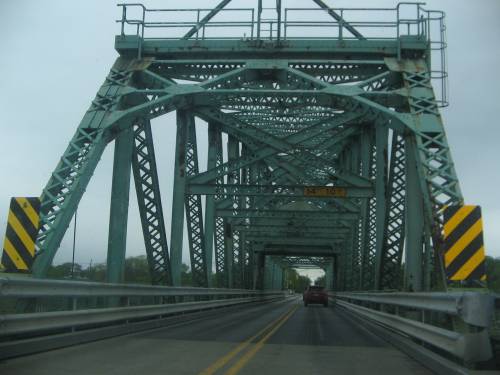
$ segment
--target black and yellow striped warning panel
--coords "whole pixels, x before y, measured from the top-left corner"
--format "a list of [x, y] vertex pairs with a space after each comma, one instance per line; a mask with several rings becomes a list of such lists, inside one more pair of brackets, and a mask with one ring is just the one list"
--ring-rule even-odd
[[483, 226], [480, 206], [470, 205], [465, 205], [461, 206], [449, 206], [444, 211], [444, 260], [447, 279], [451, 281], [466, 280], [486, 280], [485, 267], [485, 256], [483, 236]]
[[8, 218], [7, 228], [4, 242], [1, 263], [2, 267], [8, 272], [29, 272], [34, 259], [35, 249], [35, 242], [39, 227], [39, 222], [40, 198], [13, 197], [11, 200]]

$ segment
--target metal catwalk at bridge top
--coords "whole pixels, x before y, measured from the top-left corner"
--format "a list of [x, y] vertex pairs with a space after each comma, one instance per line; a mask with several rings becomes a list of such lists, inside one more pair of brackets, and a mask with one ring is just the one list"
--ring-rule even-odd
[[[195, 286], [210, 286], [214, 269], [216, 286], [258, 288], [280, 285], [287, 268], [315, 266], [325, 269], [328, 286], [343, 290], [404, 289], [418, 291], [444, 286], [442, 209], [464, 205], [439, 110], [446, 102], [444, 39], [444, 13], [422, 9], [422, 5], [405, 3], [389, 9], [330, 9], [322, 0], [313, 0], [308, 8], [285, 8], [286, 4], [257, 1], [256, 8], [228, 8], [230, 0], [223, 0], [214, 9], [180, 10], [149, 9], [137, 4], [122, 4], [121, 33], [116, 36], [115, 48], [120, 54], [81, 122], [41, 195], [40, 228], [36, 241], [36, 255], [32, 270], [35, 276], [44, 277], [107, 144], [115, 142], [107, 268], [109, 282], [123, 281], [130, 180], [134, 180], [150, 271], [155, 284], [179, 285], [185, 217], [189, 242], [190, 262]], [[170, 242], [168, 246], [150, 120], [175, 110], [177, 127]], [[205, 121], [208, 128], [207, 170], [200, 173], [195, 118]], [[462, 278], [484, 279], [479, 263]], [[431, 82], [439, 82], [437, 98]], [[222, 134], [227, 134], [227, 144], [223, 144]]]

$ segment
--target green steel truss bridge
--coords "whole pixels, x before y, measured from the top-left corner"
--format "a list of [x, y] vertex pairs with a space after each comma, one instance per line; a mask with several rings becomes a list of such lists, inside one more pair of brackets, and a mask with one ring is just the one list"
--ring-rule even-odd
[[[36, 256], [32, 273], [44, 277], [103, 151], [109, 143], [115, 141], [108, 257], [108, 281], [122, 280], [130, 179], [134, 180], [151, 274], [155, 284], [179, 285], [185, 216], [188, 236], [190, 260], [195, 285], [207, 287], [214, 271], [218, 287], [262, 288], [266, 266], [277, 264], [280, 270], [299, 265], [321, 267], [326, 271], [329, 285], [341, 290], [403, 289], [417, 291], [443, 286], [443, 267], [440, 258], [443, 207], [464, 203], [438, 108], [447, 104], [445, 63], [444, 16], [441, 12], [424, 10], [418, 3], [401, 4], [392, 9], [331, 9], [319, 0], [309, 8], [285, 8], [278, 2], [275, 8], [229, 8], [226, 0], [213, 9], [181, 10], [148, 9], [138, 4], [122, 4], [121, 33], [116, 36], [115, 48], [120, 55], [89, 107], [41, 196], [41, 227], [36, 240]], [[177, 122], [172, 216], [168, 221], [162, 209], [150, 120], [176, 110]], [[208, 169], [200, 173], [195, 117], [208, 124]], [[165, 226], [171, 224], [171, 240], [167, 241]], [[406, 259], [402, 270], [403, 250], [406, 245]]]
[[[405, 356], [360, 330], [363, 325], [437, 373], [463, 374], [465, 366], [476, 369], [499, 354], [500, 330], [492, 323], [495, 303], [500, 297], [478, 290], [449, 289], [466, 280], [469, 287], [484, 286], [484, 254], [480, 208], [464, 204], [439, 108], [448, 106], [444, 13], [424, 9], [422, 3], [402, 3], [391, 9], [331, 9], [321, 0], [312, 0], [307, 8], [288, 8], [278, 0], [269, 9], [259, 0], [247, 8], [232, 8], [231, 0], [223, 0], [213, 9], [149, 9], [140, 4], [121, 4], [120, 32], [114, 43], [119, 54], [39, 198], [13, 197], [1, 264], [14, 265], [35, 277], [0, 275], [0, 360], [149, 329], [148, 333], [88, 345], [78, 350], [46, 353], [24, 363], [22, 358], [0, 363], [0, 372], [14, 373], [44, 369], [54, 375], [66, 366], [88, 373], [105, 373], [105, 365], [121, 373], [140, 368], [143, 373], [163, 373], [167, 362], [170, 373], [278, 373], [287, 365], [291, 373], [326, 372], [350, 373], [354, 367], [364, 373], [421, 373]], [[47, 272], [105, 148], [114, 141], [114, 153], [106, 283], [46, 279]], [[151, 120], [176, 111], [176, 138], [171, 216], [163, 212]], [[130, 185], [134, 182], [152, 285], [123, 284]], [[332, 309], [299, 308], [299, 298], [285, 292], [290, 268], [323, 269]], [[182, 248], [188, 247], [194, 287], [181, 286]], [[263, 358], [256, 353], [268, 343], [309, 345], [295, 352], [292, 346]], [[322, 345], [327, 357], [311, 362], [310, 345]], [[247, 365], [256, 354], [262, 369]], [[206, 152], [207, 167], [198, 165], [201, 153]], [[201, 137], [207, 137], [208, 148], [199, 147]], [[86, 353], [84, 366], [76, 353]], [[239, 343], [227, 353], [227, 343]], [[34, 254], [32, 266], [26, 253]]]

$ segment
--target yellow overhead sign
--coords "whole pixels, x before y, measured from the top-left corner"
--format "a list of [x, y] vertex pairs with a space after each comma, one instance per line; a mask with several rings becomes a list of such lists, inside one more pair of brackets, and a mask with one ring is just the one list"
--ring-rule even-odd
[[304, 195], [312, 197], [338, 197], [342, 198], [347, 196], [347, 191], [345, 188], [337, 187], [324, 186], [320, 187], [304, 187]]

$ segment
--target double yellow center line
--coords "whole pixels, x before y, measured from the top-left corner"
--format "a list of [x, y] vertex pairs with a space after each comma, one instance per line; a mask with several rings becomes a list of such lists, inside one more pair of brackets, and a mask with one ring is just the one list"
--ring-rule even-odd
[[258, 333], [241, 343], [228, 353], [217, 360], [199, 374], [200, 375], [212, 375], [231, 361], [236, 356], [250, 345], [256, 339], [266, 333], [262, 338], [235, 363], [225, 372], [225, 375], [236, 375], [263, 346], [269, 339], [293, 314], [300, 306], [296, 305], [261, 330]]

